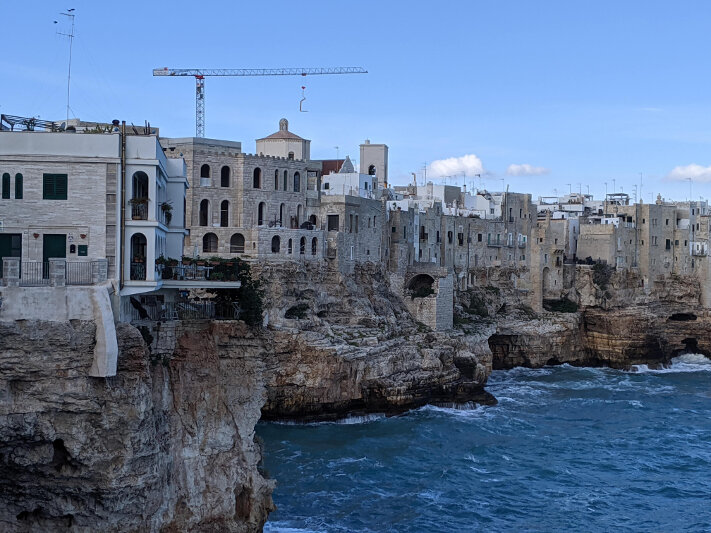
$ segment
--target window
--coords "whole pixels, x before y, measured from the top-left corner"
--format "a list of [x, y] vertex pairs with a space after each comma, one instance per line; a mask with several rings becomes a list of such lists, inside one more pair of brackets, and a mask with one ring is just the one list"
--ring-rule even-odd
[[5, 172], [2, 176], [2, 199], [9, 199], [10, 197], [10, 174], [6, 173]]
[[670, 239], [666, 239], [665, 248], [666, 250], [670, 250], [671, 248], [671, 243]]
[[666, 219], [666, 224], [664, 225], [668, 226], [669, 224], [669, 219]]
[[288, 254], [292, 254], [293, 248], [293, 244], [292, 239], [289, 239], [288, 241], [288, 245], [287, 252]]
[[[58, 200], [67, 200], [67, 174], [43, 174], [43, 199]], [[9, 192], [9, 184], [8, 186], [8, 194]]]
[[477, 241], [482, 243], [483, 235], [482, 233], [478, 233], [477, 237]]
[[390, 232], [395, 233], [396, 231], [396, 226], [392, 226], [391, 230], [392, 228], [392, 231]]
[[280, 203], [279, 214], [279, 222], [280, 226], [283, 226], [284, 224], [284, 219], [285, 205], [283, 202], [281, 205]]
[[314, 257], [317, 253], [317, 239], [315, 236], [312, 240], [311, 247], [311, 253]]
[[272, 253], [279, 253], [280, 251], [280, 237], [275, 235], [272, 239], [271, 244], [271, 249]]
[[351, 213], [349, 216], [349, 233], [352, 233], [353, 231], [353, 216]]
[[294, 175], [294, 189], [293, 187], [294, 192], [300, 192], [300, 176], [299, 172], [295, 172]]
[[327, 215], [327, 223], [328, 231], [338, 231], [339, 229], [339, 215]]
[[203, 238], [203, 252], [208, 253], [212, 252], [213, 253], [217, 252], [218, 246], [218, 240], [217, 236], [213, 233], [206, 233]]
[[221, 187], [229, 187], [230, 185], [230, 168], [227, 166], [223, 166], [221, 169]]
[[220, 213], [220, 227], [229, 227], [229, 201], [225, 200], [221, 202]]
[[199, 226], [207, 226], [208, 224], [209, 200], [204, 199], [200, 202], [199, 211]]
[[242, 234], [237, 233], [233, 234], [230, 240], [230, 253], [244, 253], [245, 245], [245, 240]]
[[15, 177], [15, 199], [22, 199], [23, 197], [23, 176], [21, 173], [17, 173]]
[[329, 190], [330, 188], [330, 186], [329, 182], [324, 182], [324, 187], [323, 185], [324, 190]]
[[453, 240], [453, 233], [452, 231], [448, 231], [447, 236], [448, 244], [452, 244]]
[[359, 229], [359, 217], [357, 214], [355, 217], [355, 233], [358, 233]]
[[372, 176], [376, 175], [376, 169], [375, 165], [370, 165], [368, 169], [368, 174]]
[[288, 152], [288, 159], [290, 160], [294, 160], [294, 152]]
[[305, 254], [306, 246], [306, 239], [305, 237], [301, 237], [300, 242], [300, 254], [303, 255]]
[[261, 169], [259, 168], [255, 168], [253, 172], [253, 188], [257, 189], [261, 188]]
[[275, 170], [274, 177], [274, 189], [275, 191], [279, 190], [279, 171], [277, 170]]
[[283, 190], [286, 191], [288, 190], [288, 171], [286, 170], [284, 170], [283, 175]]
[[200, 173], [200, 177], [203, 178], [209, 178], [210, 176], [210, 167], [208, 164], [204, 164], [201, 166]]
[[457, 236], [458, 240], [458, 244], [459, 246], [463, 246], [464, 242], [464, 234], [460, 232]]
[[262, 226], [265, 222], [266, 211], [266, 207], [264, 202], [261, 202], [258, 206], [257, 226], [258, 225]]

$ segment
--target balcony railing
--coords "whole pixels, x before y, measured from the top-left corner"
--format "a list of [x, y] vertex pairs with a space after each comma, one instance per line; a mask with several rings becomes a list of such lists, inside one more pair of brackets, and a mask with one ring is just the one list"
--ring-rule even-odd
[[148, 207], [147, 203], [135, 203], [131, 205], [131, 218], [134, 220], [148, 220]]
[[234, 320], [239, 318], [241, 311], [237, 303], [219, 303], [212, 301], [196, 301], [182, 300], [175, 302], [158, 303], [152, 305], [140, 303], [137, 299], [133, 298], [130, 310], [131, 316], [131, 322], [150, 321], [197, 320], [201, 319], [220, 320]]
[[183, 264], [174, 265], [162, 264], [157, 264], [156, 268], [161, 278], [166, 280], [201, 281], [238, 281], [238, 272], [235, 266], [231, 266], [228, 268], [221, 267], [216, 270], [216, 265], [201, 265], [191, 264], [187, 265]]
[[130, 266], [130, 280], [146, 280], [146, 268], [145, 263], [141, 262], [132, 262]]
[[92, 284], [95, 274], [94, 269], [98, 268], [98, 264], [92, 261], [87, 261], [85, 262], [66, 262], [65, 269], [66, 285], [88, 285]]
[[19, 286], [41, 286], [50, 284], [49, 273], [49, 262], [42, 262], [22, 261], [21, 264]]

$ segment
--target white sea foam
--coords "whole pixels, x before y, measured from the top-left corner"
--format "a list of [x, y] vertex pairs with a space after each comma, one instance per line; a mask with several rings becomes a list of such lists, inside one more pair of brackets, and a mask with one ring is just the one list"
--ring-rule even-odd
[[325, 425], [332, 424], [352, 425], [357, 424], [364, 424], [383, 419], [387, 416], [382, 413], [372, 413], [372, 414], [348, 416], [342, 419], [329, 421], [311, 422], [306, 422], [295, 420], [283, 420], [269, 421], [272, 423], [280, 425], [307, 426]]
[[281, 522], [265, 522], [263, 531], [267, 533], [322, 533], [321, 531], [309, 529], [298, 528], [290, 527], [285, 525]]
[[702, 372], [711, 372], [711, 359], [701, 354], [693, 354], [689, 353], [678, 356], [672, 359], [672, 363], [670, 367], [658, 369], [650, 369], [647, 364], [641, 365], [637, 365], [632, 368], [632, 371], [638, 373], [658, 373], [656, 374], [673, 373]]

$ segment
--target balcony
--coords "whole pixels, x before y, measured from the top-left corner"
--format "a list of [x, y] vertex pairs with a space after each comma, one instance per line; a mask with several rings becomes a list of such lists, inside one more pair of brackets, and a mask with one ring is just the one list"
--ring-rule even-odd
[[148, 203], [147, 199], [143, 198], [134, 198], [130, 200], [131, 208], [131, 220], [148, 220]]
[[3, 259], [3, 273], [0, 285], [10, 286], [33, 287], [50, 286], [55, 287], [93, 285], [107, 281], [108, 265], [106, 258], [92, 261], [68, 261], [62, 258], [52, 258], [48, 261], [23, 261], [19, 258], [7, 257]]

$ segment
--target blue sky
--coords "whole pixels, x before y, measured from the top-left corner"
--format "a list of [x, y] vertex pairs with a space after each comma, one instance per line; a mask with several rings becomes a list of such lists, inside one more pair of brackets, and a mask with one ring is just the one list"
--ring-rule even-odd
[[[55, 32], [69, 29], [60, 10], [77, 8], [71, 104], [73, 115], [88, 120], [124, 119], [139, 125], [148, 120], [167, 136], [194, 135], [194, 79], [152, 77], [153, 67], [264, 68], [299, 66], [362, 66], [370, 71], [365, 75], [276, 78], [207, 78], [206, 136], [241, 141], [246, 152], [254, 151], [254, 140], [276, 130], [279, 118], [288, 117], [291, 130], [312, 140], [312, 158], [325, 158], [348, 155], [357, 160], [359, 144], [366, 138], [389, 145], [391, 182], [405, 183], [428, 162], [430, 175], [467, 173], [468, 183], [480, 172], [485, 187], [550, 195], [579, 189], [600, 195], [614, 187], [632, 193], [643, 172], [645, 202], [653, 194], [682, 200], [688, 197], [691, 176], [693, 198], [711, 196], [711, 57], [708, 44], [711, 3], [703, 1], [570, 1], [322, 2], [273, 0], [269, 2], [0, 2], [0, 19], [7, 30], [0, 59], [0, 112], [59, 120], [65, 115], [67, 40]], [[305, 114], [298, 111], [302, 84], [306, 86]]]

